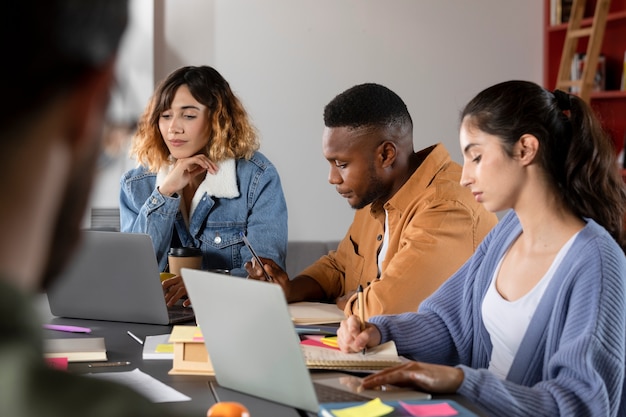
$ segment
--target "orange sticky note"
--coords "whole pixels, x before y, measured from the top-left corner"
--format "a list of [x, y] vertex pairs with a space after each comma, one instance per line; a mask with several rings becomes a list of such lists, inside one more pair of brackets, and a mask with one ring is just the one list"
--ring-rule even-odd
[[450, 404], [444, 402], [440, 403], [424, 404], [408, 404], [401, 401], [399, 402], [403, 408], [409, 412], [411, 416], [422, 417], [445, 417], [458, 415], [458, 411], [453, 408]]

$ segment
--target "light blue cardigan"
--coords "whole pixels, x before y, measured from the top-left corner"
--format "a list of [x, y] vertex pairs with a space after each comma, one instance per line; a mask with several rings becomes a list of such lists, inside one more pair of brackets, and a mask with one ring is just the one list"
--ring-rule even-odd
[[383, 341], [394, 339], [400, 354], [415, 360], [458, 366], [464, 373], [464, 380], [458, 393], [472, 400], [491, 414], [498, 416], [626, 416], [625, 368], [626, 356], [626, 259], [622, 250], [605, 230], [591, 219], [583, 228], [557, 270], [536, 310], [506, 379], [502, 380], [487, 371], [492, 345], [481, 316], [481, 305], [496, 265], [512, 242], [522, 230], [515, 212], [509, 212], [485, 239], [471, 258], [436, 292], [422, 303], [418, 313], [374, 317], [368, 320], [380, 329]]

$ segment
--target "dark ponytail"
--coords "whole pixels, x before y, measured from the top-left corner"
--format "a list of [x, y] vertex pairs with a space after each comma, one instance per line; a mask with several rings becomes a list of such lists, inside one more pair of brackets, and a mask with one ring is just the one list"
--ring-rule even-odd
[[604, 227], [626, 252], [626, 236], [623, 225], [626, 206], [626, 187], [618, 171], [615, 151], [611, 139], [604, 131], [590, 107], [578, 97], [558, 90], [552, 93], [533, 83], [525, 81], [508, 81], [490, 87], [478, 94], [463, 110], [461, 120], [467, 118], [472, 125], [482, 131], [500, 138], [507, 153], [512, 157], [514, 144], [525, 134], [531, 134], [539, 140], [539, 161], [548, 174], [565, 205], [580, 217], [591, 218]]

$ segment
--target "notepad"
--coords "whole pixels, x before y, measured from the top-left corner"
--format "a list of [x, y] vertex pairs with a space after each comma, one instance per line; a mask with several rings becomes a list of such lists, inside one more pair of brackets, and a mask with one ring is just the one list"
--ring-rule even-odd
[[100, 337], [91, 337], [89, 338], [70, 338], [48, 339], [44, 340], [44, 356], [47, 358], [67, 358], [68, 362], [81, 362], [104, 361], [108, 360], [104, 338]]
[[338, 308], [335, 304], [316, 302], [298, 302], [289, 304], [288, 308], [294, 324], [308, 325], [315, 324], [338, 323], [346, 318], [344, 312]]
[[378, 370], [401, 364], [403, 362], [398, 355], [394, 341], [389, 341], [366, 351], [366, 353], [347, 353], [331, 348], [305, 344], [300, 344], [305, 357], [307, 367], [311, 369], [331, 369], [354, 370]]
[[142, 358], [145, 360], [173, 360], [174, 356], [174, 348], [173, 343], [170, 343], [170, 334], [162, 334], [160, 335], [152, 335], [146, 336], [143, 347], [143, 351]]

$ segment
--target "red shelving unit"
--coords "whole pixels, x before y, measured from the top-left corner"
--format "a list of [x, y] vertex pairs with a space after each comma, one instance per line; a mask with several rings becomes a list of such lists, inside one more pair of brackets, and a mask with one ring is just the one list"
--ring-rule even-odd
[[[626, 130], [626, 91], [621, 90], [621, 81], [624, 68], [624, 55], [626, 51], [626, 0], [612, 0], [606, 26], [601, 52], [606, 58], [606, 91], [592, 92], [590, 104], [611, 136], [615, 145], [616, 153], [619, 153], [624, 145]], [[567, 30], [567, 23], [551, 25], [550, 18], [551, 2], [556, 0], [545, 0], [544, 47], [544, 86], [551, 90], [555, 89], [565, 35]], [[583, 20], [583, 26], [590, 26], [596, 1], [587, 0], [585, 16], [590, 16]], [[585, 52], [587, 47], [587, 39], [581, 39], [578, 44], [577, 52]]]

